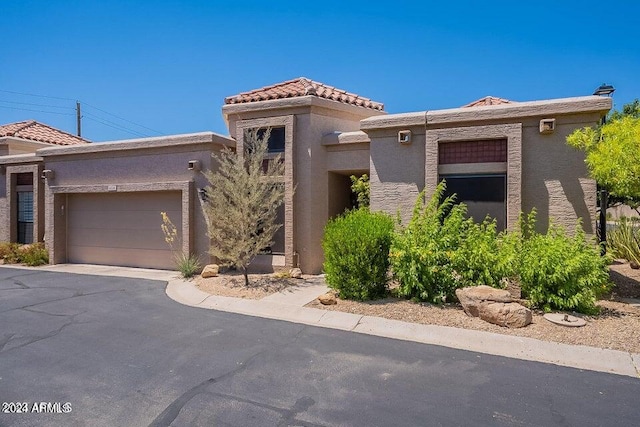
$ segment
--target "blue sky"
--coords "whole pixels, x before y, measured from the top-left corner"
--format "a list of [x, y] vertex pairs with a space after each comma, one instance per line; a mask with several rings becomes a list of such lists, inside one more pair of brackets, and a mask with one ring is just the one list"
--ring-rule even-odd
[[[75, 133], [75, 99], [83, 103], [83, 136], [98, 141], [210, 130], [228, 135], [221, 113], [224, 96], [303, 76], [383, 102], [387, 111], [393, 113], [456, 107], [490, 94], [518, 101], [587, 95], [604, 82], [615, 86], [614, 102], [616, 109], [640, 96], [640, 50], [637, 31], [640, 7], [638, 1], [554, 1], [518, 2], [428, 1], [408, 2], [336, 1], [311, 2], [289, 1], [64, 1], [0, 1], [2, 21], [0, 84], [0, 124], [32, 118]], [[24, 93], [54, 98], [28, 96]]]

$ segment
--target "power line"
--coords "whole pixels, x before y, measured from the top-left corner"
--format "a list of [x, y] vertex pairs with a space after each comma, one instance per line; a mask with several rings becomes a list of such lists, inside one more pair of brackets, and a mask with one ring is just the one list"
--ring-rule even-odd
[[88, 106], [109, 115], [129, 123], [140, 127], [161, 135], [164, 133], [153, 129], [136, 123], [124, 118], [108, 112], [85, 102], [83, 104], [84, 106]]
[[15, 94], [28, 96], [44, 98], [55, 99], [71, 101], [75, 101], [72, 99], [68, 98], [51, 96], [35, 94], [12, 91], [4, 90], [0, 89], [0, 92]]
[[65, 115], [70, 116], [74, 115], [71, 113], [66, 113], [60, 112], [48, 111], [32, 109], [23, 108], [7, 106], [0, 105], [0, 109], [1, 108], [26, 111], [37, 112], [45, 113], [50, 114]]
[[63, 109], [72, 110], [72, 108], [70, 107], [66, 107], [47, 104], [43, 104], [29, 103], [20, 102], [4, 100], [0, 100], [0, 102], [5, 103], [7, 103], [19, 105], [25, 105], [42, 107], [53, 108]]
[[118, 130], [123, 131], [130, 134], [142, 137], [146, 137], [149, 135], [145, 135], [137, 132], [130, 129], [121, 127], [116, 125], [115, 126], [107, 123], [101, 120], [91, 117], [85, 117], [90, 120], [101, 124], [108, 127]]
[[[101, 123], [110, 127], [122, 130], [138, 136], [150, 136], [126, 127], [97, 115], [89, 113], [85, 110], [85, 114], [92, 116], [94, 121]], [[82, 104], [123, 121], [133, 125], [147, 130], [159, 135], [164, 135], [164, 132], [159, 131], [134, 122], [122, 117], [90, 104], [82, 102]], [[45, 95], [14, 91], [0, 89], [0, 92], [35, 97], [61, 100], [79, 102], [70, 98]], [[51, 105], [26, 103], [11, 101], [0, 101], [1, 102], [10, 103], [20, 105], [29, 105], [50, 108], [55, 108], [62, 109], [67, 108], [72, 109], [69, 107], [64, 107]], [[41, 112], [55, 114], [65, 114], [46, 111], [25, 109], [26, 108], [8, 107], [0, 106], [4, 108], [9, 108], [19, 110]], [[114, 126], [109, 126], [109, 123]]]

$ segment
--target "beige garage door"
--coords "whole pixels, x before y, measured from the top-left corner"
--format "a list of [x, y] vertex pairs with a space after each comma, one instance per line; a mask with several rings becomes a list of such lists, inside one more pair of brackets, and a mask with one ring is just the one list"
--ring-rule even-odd
[[181, 208], [181, 193], [176, 191], [161, 192], [110, 193], [90, 194], [73, 194], [68, 196], [67, 241], [68, 262], [154, 268], [175, 269], [172, 256], [160, 227], [162, 223], [160, 212], [165, 211], [178, 229], [179, 236], [182, 221]]

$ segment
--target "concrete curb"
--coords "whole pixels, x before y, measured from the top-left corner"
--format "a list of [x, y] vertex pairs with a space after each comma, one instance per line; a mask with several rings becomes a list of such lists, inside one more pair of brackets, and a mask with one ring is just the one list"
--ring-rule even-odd
[[640, 378], [640, 354], [576, 345], [570, 345], [522, 337], [442, 326], [418, 324], [355, 314], [304, 307], [305, 304], [327, 291], [326, 287], [315, 284], [303, 285], [292, 291], [283, 292], [258, 300], [216, 296], [201, 291], [193, 283], [179, 278], [175, 271], [170, 271], [104, 266], [62, 264], [53, 266], [33, 267], [6, 265], [0, 267], [30, 270], [119, 277], [143, 278], [168, 282], [165, 291], [168, 297], [179, 303], [189, 306], [285, 321], [376, 336], [440, 346], [518, 359], [552, 364], [568, 367]]

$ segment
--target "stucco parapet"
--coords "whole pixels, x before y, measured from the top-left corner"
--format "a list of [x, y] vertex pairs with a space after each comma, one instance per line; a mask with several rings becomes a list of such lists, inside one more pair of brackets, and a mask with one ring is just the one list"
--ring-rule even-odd
[[234, 104], [227, 104], [222, 107], [223, 115], [227, 120], [228, 116], [250, 112], [272, 110], [282, 110], [287, 109], [313, 106], [346, 112], [364, 117], [386, 114], [386, 112], [347, 104], [340, 102], [317, 97], [312, 95], [304, 96], [244, 103]]
[[426, 116], [428, 112], [424, 111], [420, 112], [403, 113], [395, 114], [391, 114], [384, 116], [369, 117], [360, 121], [360, 130], [369, 130], [389, 128], [399, 128], [416, 126], [420, 126], [424, 127], [426, 123]]
[[52, 194], [67, 193], [105, 193], [128, 192], [157, 191], [188, 191], [192, 181], [179, 181], [175, 182], [141, 183], [109, 184], [81, 185], [63, 185], [59, 186], [53, 185], [49, 185], [49, 189]]
[[613, 107], [611, 98], [600, 96], [585, 96], [583, 97], [565, 98], [537, 101], [531, 101], [482, 107], [462, 108], [428, 111], [426, 115], [426, 123], [428, 127], [433, 125], [468, 122], [511, 119], [538, 116], [548, 116], [596, 112], [604, 115]]
[[183, 146], [205, 144], [212, 144], [221, 146], [234, 147], [236, 142], [228, 137], [211, 132], [202, 132], [192, 134], [174, 135], [159, 137], [124, 140], [113, 141], [83, 145], [40, 149], [36, 153], [42, 157], [67, 155], [74, 154], [95, 153], [128, 150], [142, 150], [162, 147]]
[[371, 141], [369, 137], [365, 132], [361, 131], [355, 131], [351, 132], [334, 132], [327, 134], [322, 137], [322, 145], [328, 146], [337, 145], [359, 144], [366, 143], [370, 143]]
[[43, 158], [34, 154], [16, 154], [14, 155], [0, 156], [0, 164], [5, 165], [17, 164], [34, 163], [41, 163], [43, 160]]

